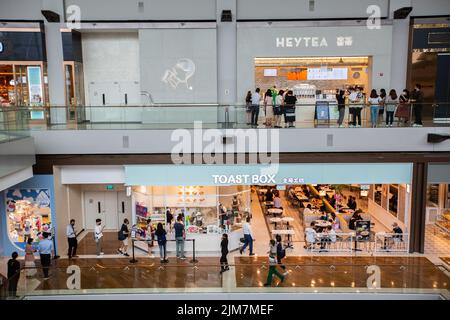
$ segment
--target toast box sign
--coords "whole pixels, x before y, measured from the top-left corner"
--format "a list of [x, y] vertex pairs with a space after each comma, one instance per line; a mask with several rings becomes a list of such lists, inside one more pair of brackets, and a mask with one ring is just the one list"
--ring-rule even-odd
[[214, 179], [214, 184], [227, 184], [231, 185], [238, 184], [276, 184], [275, 175], [267, 174], [256, 174], [252, 175], [248, 174], [239, 174], [235, 175], [212, 175], [213, 181]]
[[328, 47], [329, 41], [335, 42], [337, 47], [351, 47], [353, 44], [353, 36], [338, 36], [332, 39], [328, 39], [325, 37], [276, 37], [276, 48], [293, 48], [306, 47], [304, 48], [313, 47]]

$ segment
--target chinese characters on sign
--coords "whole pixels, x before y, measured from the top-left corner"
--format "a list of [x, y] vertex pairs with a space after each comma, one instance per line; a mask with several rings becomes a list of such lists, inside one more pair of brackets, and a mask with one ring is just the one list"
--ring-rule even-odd
[[[276, 37], [276, 47], [288, 48], [309, 47], [328, 47], [328, 40], [324, 37]], [[339, 47], [349, 47], [353, 46], [353, 36], [337, 36], [336, 39], [336, 45]]]

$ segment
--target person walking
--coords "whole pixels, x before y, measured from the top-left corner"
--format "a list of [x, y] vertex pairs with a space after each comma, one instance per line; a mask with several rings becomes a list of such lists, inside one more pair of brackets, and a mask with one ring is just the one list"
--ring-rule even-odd
[[157, 237], [158, 247], [159, 245], [160, 259], [161, 263], [166, 263], [168, 262], [167, 257], [167, 251], [166, 246], [167, 242], [166, 235], [166, 231], [163, 226], [162, 223], [158, 223], [156, 228], [155, 235]]
[[27, 238], [27, 243], [25, 247], [25, 259], [26, 277], [28, 278], [32, 277], [37, 273], [36, 269], [34, 253], [37, 251], [32, 247], [33, 239], [34, 238]]
[[286, 255], [286, 249], [284, 248], [283, 247], [281, 235], [276, 235], [276, 253], [277, 263], [285, 272], [283, 273], [283, 277], [284, 276], [288, 275], [288, 271], [286, 270], [286, 266], [282, 263], [282, 259], [284, 259]]
[[386, 127], [392, 127], [393, 124], [394, 114], [396, 110], [398, 103], [398, 98], [395, 89], [391, 89], [386, 99], [385, 110], [386, 108], [386, 119], [385, 121]]
[[345, 91], [343, 90], [337, 90], [336, 98], [338, 105], [338, 109], [339, 115], [338, 122], [337, 122], [340, 128], [344, 127], [343, 123], [345, 114]]
[[221, 269], [220, 273], [222, 274], [224, 272], [229, 270], [228, 259], [227, 261], [227, 256], [229, 252], [228, 247], [228, 236], [227, 234], [223, 234], [220, 246], [221, 246], [221, 257], [220, 259]]
[[381, 100], [377, 93], [375, 89], [372, 89], [368, 101], [369, 105], [370, 103], [371, 120], [372, 128], [376, 128], [377, 126], [378, 119], [379, 113], [379, 105]]
[[19, 281], [20, 275], [20, 270], [21, 266], [19, 261], [17, 261], [18, 254], [17, 252], [13, 252], [11, 257], [12, 258], [8, 260], [7, 265], [8, 290], [9, 296], [12, 297], [17, 297], [17, 286]]
[[69, 259], [79, 257], [76, 255], [77, 247], [77, 237], [75, 229], [75, 220], [71, 219], [69, 224], [66, 229], [66, 233], [68, 241], [68, 257]]
[[253, 238], [252, 231], [250, 223], [250, 217], [247, 217], [246, 219], [246, 223], [244, 223], [243, 228], [244, 241], [244, 245], [240, 248], [240, 254], [242, 254], [248, 246], [249, 248], [249, 256], [253, 256], [255, 255], [253, 252]]
[[96, 243], [96, 251], [97, 257], [99, 257], [104, 254], [102, 245], [103, 241], [103, 233], [104, 225], [103, 227], [101, 226], [102, 220], [98, 218], [96, 220], [96, 225], [94, 231], [94, 239]]
[[245, 99], [245, 103], [246, 109], [245, 108], [246, 114], [247, 125], [251, 125], [251, 121], [252, 103], [252, 95], [251, 91], [248, 91]]
[[268, 128], [272, 127], [273, 119], [273, 101], [271, 88], [270, 90], [269, 88], [265, 94], [264, 101], [265, 122], [266, 127], [268, 127]]
[[128, 251], [127, 253], [128, 248], [128, 244], [129, 240], [128, 241], [129, 235], [129, 231], [128, 226], [129, 222], [128, 219], [125, 218], [121, 227], [121, 228], [118, 233], [118, 240], [121, 241], [121, 247], [117, 250], [118, 252], [119, 253], [125, 256], [129, 256]]
[[284, 91], [282, 90], [281, 89], [275, 99], [275, 102], [273, 106], [273, 111], [275, 118], [275, 122], [274, 127], [277, 128], [281, 128], [281, 115], [283, 114], [282, 110], [283, 106], [283, 99]]
[[260, 88], [256, 88], [255, 92], [252, 95], [251, 104], [252, 102], [251, 113], [251, 125], [252, 127], [257, 128], [258, 124], [258, 120], [260, 107], [260, 102], [261, 98], [260, 93]]
[[184, 252], [185, 232], [185, 228], [183, 223], [182, 222], [182, 217], [180, 214], [177, 218], [177, 220], [174, 225], [175, 234], [176, 246], [176, 257], [182, 260], [186, 259]]
[[415, 120], [413, 126], [418, 127], [422, 127], [423, 125], [422, 120], [423, 106], [424, 96], [422, 91], [421, 90], [421, 86], [420, 84], [416, 84], [410, 101], [413, 102], [413, 108]]
[[44, 232], [43, 231], [42, 237], [43, 235], [43, 239], [39, 242], [39, 249], [41, 265], [43, 270], [44, 278], [46, 281], [49, 277], [49, 267], [51, 264], [51, 257], [52, 253], [54, 250], [53, 242], [49, 239], [48, 240], [49, 234], [50, 233]]
[[[283, 282], [285, 277], [278, 271], [276, 267], [277, 265], [276, 253], [276, 249], [275, 240], [270, 240], [270, 245], [269, 243], [270, 248], [269, 253], [269, 269], [266, 283], [263, 285], [266, 287], [271, 286], [273, 278], [273, 275], [275, 275], [280, 279], [281, 283]], [[273, 248], [275, 248], [275, 254], [273, 249]]]

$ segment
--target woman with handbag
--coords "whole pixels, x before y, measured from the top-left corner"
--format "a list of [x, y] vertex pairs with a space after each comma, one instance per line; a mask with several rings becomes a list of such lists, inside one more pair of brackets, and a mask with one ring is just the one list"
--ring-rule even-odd
[[399, 105], [396, 112], [395, 116], [400, 119], [399, 120], [399, 126], [402, 122], [405, 126], [408, 121], [410, 116], [410, 106], [409, 102], [410, 98], [410, 94], [408, 90], [406, 89], [405, 88], [399, 98]]

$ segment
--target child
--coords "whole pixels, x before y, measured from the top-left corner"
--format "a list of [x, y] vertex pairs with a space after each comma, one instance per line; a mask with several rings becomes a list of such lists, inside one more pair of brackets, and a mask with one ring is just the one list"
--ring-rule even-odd
[[99, 257], [104, 254], [102, 246], [103, 236], [102, 230], [103, 232], [104, 227], [101, 226], [102, 219], [96, 219], [96, 224], [95, 228], [94, 237], [96, 244], [96, 251], [97, 257]]
[[17, 290], [17, 286], [20, 276], [20, 262], [17, 261], [18, 254], [17, 252], [13, 252], [12, 254], [12, 258], [7, 262], [7, 267], [8, 287], [9, 295], [12, 297], [17, 297], [16, 294]]
[[228, 236], [227, 234], [223, 234], [222, 236], [221, 247], [221, 256], [220, 261], [221, 265], [221, 269], [220, 273], [222, 274], [224, 272], [229, 270], [228, 261], [227, 262], [228, 247]]
[[276, 249], [275, 240], [270, 240], [269, 259], [269, 270], [267, 280], [265, 284], [264, 283], [264, 287], [271, 286], [274, 273], [283, 283], [285, 276], [280, 273], [276, 268], [277, 264], [276, 253]]

